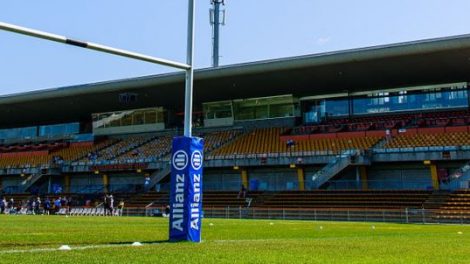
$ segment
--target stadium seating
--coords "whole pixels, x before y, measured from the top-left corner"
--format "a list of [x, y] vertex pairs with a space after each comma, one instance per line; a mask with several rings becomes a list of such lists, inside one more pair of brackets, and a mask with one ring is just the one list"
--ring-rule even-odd
[[46, 149], [29, 151], [0, 152], [0, 168], [27, 168], [39, 166], [48, 166], [52, 164], [54, 157], [59, 157], [65, 161], [72, 161], [86, 157], [88, 153], [100, 150], [114, 143], [114, 140], [104, 140], [95, 144], [91, 143], [68, 143], [48, 144]]
[[400, 128], [438, 127], [453, 126], [464, 126], [470, 124], [470, 112], [466, 110], [459, 110], [455, 111], [448, 111], [434, 112], [409, 114], [389, 114], [377, 116], [358, 117], [346, 118], [330, 118], [317, 125], [302, 126], [292, 129], [289, 134], [294, 135], [300, 135], [356, 131], [382, 130]]
[[[126, 162], [140, 160], [155, 160], [167, 156], [171, 150], [171, 141], [174, 135], [170, 134], [166, 134], [158, 136], [151, 134], [144, 134], [140, 135], [130, 135], [122, 137], [105, 139], [96, 143], [89, 142], [81, 143], [54, 143], [34, 145], [30, 145], [22, 147], [18, 146], [2, 146], [0, 150], [0, 167], [5, 168], [26, 168], [52, 164], [53, 157], [59, 157], [65, 161], [92, 162], [100, 162], [104, 161], [113, 162]], [[218, 148], [237, 136], [242, 132], [234, 130], [219, 131], [195, 134], [205, 138], [205, 151], [210, 152]], [[89, 153], [95, 154], [90, 158]]]
[[113, 139], [105, 139], [107, 140], [100, 141], [96, 143], [80, 144], [72, 144], [67, 148], [62, 149], [56, 152], [51, 153], [51, 156], [58, 156], [62, 157], [66, 161], [73, 161], [86, 158], [89, 153], [98, 151], [111, 145], [117, 142]]
[[169, 194], [165, 192], [155, 192], [151, 191], [151, 192], [141, 194], [133, 197], [126, 202], [126, 207], [135, 208], [143, 208], [151, 205], [154, 206], [159, 207], [163, 207], [167, 205], [169, 201]]
[[[252, 198], [251, 207], [270, 208], [331, 208], [357, 208], [380, 209], [419, 208], [423, 208], [424, 203], [433, 195], [432, 191], [416, 191], [412, 190], [388, 191], [356, 191], [352, 190], [342, 191], [320, 190], [316, 191], [294, 191], [272, 192], [248, 192], [245, 198]], [[206, 191], [203, 197], [203, 208], [247, 207], [247, 203], [246, 199], [238, 196], [238, 192]], [[168, 202], [168, 193], [149, 192], [133, 198], [127, 202], [127, 207], [138, 207], [142, 208], [147, 206], [162, 207], [166, 206]]]
[[156, 159], [168, 154], [171, 150], [171, 141], [172, 137], [168, 135], [163, 136], [154, 137], [137, 147], [121, 154], [116, 160], [123, 161], [144, 159]]
[[267, 128], [263, 129], [256, 129], [250, 132], [246, 133], [233, 142], [213, 152], [215, 156], [216, 155], [239, 154], [264, 153], [278, 153], [287, 151], [286, 146], [283, 142], [280, 141], [280, 135], [287, 129], [283, 128]]
[[49, 143], [28, 144], [24, 144], [6, 145], [0, 146], [0, 153], [19, 152], [41, 151], [52, 151], [65, 147], [67, 147], [67, 143], [63, 142], [47, 142]]
[[438, 220], [453, 220], [457, 222], [462, 221], [466, 219], [470, 219], [470, 190], [467, 189], [463, 190], [459, 190], [454, 192], [449, 195], [439, 208], [435, 214], [435, 218]]
[[39, 166], [44, 164], [48, 164], [50, 161], [50, 157], [47, 152], [22, 152], [8, 153], [12, 155], [1, 155], [0, 162], [0, 167], [5, 168], [26, 168]]
[[326, 152], [332, 154], [340, 153], [344, 150], [353, 149], [367, 149], [371, 147], [380, 140], [380, 137], [365, 137], [343, 138], [311, 138], [296, 140], [291, 148], [286, 141], [282, 141], [280, 136], [287, 130], [284, 128], [268, 128], [266, 129], [256, 129], [243, 135], [233, 142], [214, 151], [213, 156], [221, 156], [235, 154], [264, 154], [279, 153], [300, 152], [308, 153], [309, 152]]
[[399, 135], [395, 137], [387, 143], [385, 145], [386, 148], [403, 148], [420, 147], [443, 146], [461, 146], [470, 145], [470, 133], [464, 132], [456, 132], [452, 133], [447, 133], [425, 134], [403, 135]]
[[[132, 150], [153, 139], [155, 137], [152, 135], [134, 135], [121, 138], [116, 138], [112, 139], [115, 140], [114, 144], [110, 144], [105, 148], [103, 148], [96, 152], [96, 161], [108, 161], [113, 160], [118, 157]], [[84, 158], [82, 161], [86, 160]]]
[[240, 130], [234, 129], [236, 130], [230, 130], [214, 132], [204, 133], [198, 133], [197, 136], [205, 138], [204, 139], [204, 149], [205, 153], [208, 153], [220, 147], [236, 137], [242, 133]]
[[432, 195], [432, 191], [341, 191], [320, 190], [316, 191], [307, 191], [281, 192], [274, 195], [265, 200], [262, 204], [263, 207], [284, 208], [375, 208], [386, 209], [409, 208], [421, 208], [427, 199]]

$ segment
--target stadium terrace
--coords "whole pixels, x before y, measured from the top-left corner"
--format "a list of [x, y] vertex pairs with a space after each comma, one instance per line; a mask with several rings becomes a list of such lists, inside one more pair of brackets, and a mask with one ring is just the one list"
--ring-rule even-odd
[[[429, 221], [468, 221], [470, 214], [469, 184], [470, 134], [469, 86], [470, 76], [470, 35], [459, 36], [225, 66], [195, 71], [194, 102], [194, 134], [205, 139], [203, 188], [204, 192], [203, 205], [205, 217], [267, 218], [326, 219], [351, 219], [351, 211], [359, 219], [374, 217], [393, 222], [411, 222], [418, 209], [424, 212], [419, 219]], [[24, 206], [31, 196], [49, 197], [64, 196], [75, 202], [59, 212], [66, 214], [105, 215], [100, 200], [104, 193], [112, 193], [115, 199], [126, 203], [119, 214], [134, 215], [165, 215], [169, 197], [171, 138], [182, 134], [184, 75], [179, 73], [164, 74], [52, 89], [0, 97], [0, 185], [3, 196], [14, 199], [11, 209]], [[328, 217], [319, 212], [329, 212]]]

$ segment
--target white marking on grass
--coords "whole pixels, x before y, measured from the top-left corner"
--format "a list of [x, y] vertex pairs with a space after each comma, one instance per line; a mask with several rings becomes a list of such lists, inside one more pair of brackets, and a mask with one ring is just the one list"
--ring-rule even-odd
[[[61, 249], [62, 247], [58, 248], [44, 248], [24, 249], [20, 249], [6, 250], [0, 251], [0, 255], [5, 254], [29, 253], [45, 252], [64, 251], [64, 249]], [[78, 250], [94, 249], [107, 248], [126, 247], [133, 246], [133, 244], [104, 244], [100, 245], [94, 245], [82, 246], [78, 246], [68, 249], [73, 251]]]
[[222, 243], [238, 243], [255, 242], [266, 242], [275, 241], [279, 241], [294, 240], [292, 239], [282, 239], [275, 238], [271, 239], [243, 239], [225, 240], [214, 240], [209, 242]]
[[133, 244], [132, 242], [132, 246], [142, 246], [142, 243], [138, 242], [134, 242]]
[[63, 251], [67, 250], [71, 250], [71, 247], [67, 245], [62, 245], [62, 246], [57, 249], [59, 250], [63, 250]]

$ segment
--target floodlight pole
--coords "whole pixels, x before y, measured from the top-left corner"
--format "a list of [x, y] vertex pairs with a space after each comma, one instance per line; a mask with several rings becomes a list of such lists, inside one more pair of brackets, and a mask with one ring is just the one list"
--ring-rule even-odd
[[186, 64], [190, 67], [186, 69], [185, 92], [185, 103], [184, 126], [184, 136], [188, 137], [192, 137], [192, 119], [193, 97], [193, 72], [194, 74], [193, 65], [193, 59], [194, 37], [194, 27], [195, 11], [194, 0], [188, 0], [188, 17], [187, 40], [187, 59]]

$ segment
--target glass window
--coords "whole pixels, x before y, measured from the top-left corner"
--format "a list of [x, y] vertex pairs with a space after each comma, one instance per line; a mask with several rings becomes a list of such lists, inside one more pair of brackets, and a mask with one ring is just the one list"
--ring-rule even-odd
[[238, 109], [236, 117], [237, 120], [246, 120], [255, 119], [254, 111], [253, 111], [252, 107], [243, 107]]
[[287, 117], [292, 116], [294, 115], [293, 110], [294, 112], [294, 106], [291, 104], [282, 104], [280, 105], [271, 105], [270, 108], [270, 116], [271, 118], [282, 117]]
[[269, 118], [269, 114], [268, 107], [270, 106], [266, 105], [263, 105], [265, 106], [260, 106], [254, 107], [255, 117], [255, 119], [265, 119]]
[[79, 123], [69, 123], [67, 124], [60, 124], [54, 125], [40, 126], [39, 129], [39, 136], [44, 137], [67, 135], [75, 134], [79, 133]]
[[164, 123], [164, 112], [162, 111], [157, 111], [156, 122], [159, 123]]
[[216, 102], [212, 103], [207, 103], [203, 104], [203, 109], [204, 115], [206, 119], [225, 118], [233, 117], [232, 110], [232, 102]]
[[132, 114], [125, 114], [123, 118], [121, 120], [121, 126], [130, 126], [134, 123], [131, 122], [133, 122], [132, 118]]
[[330, 116], [328, 117], [335, 116], [345, 116], [349, 115], [349, 101], [346, 99], [328, 99], [323, 101], [325, 112], [325, 116]]
[[139, 125], [144, 124], [144, 112], [142, 111], [135, 111], [133, 114], [133, 124], [135, 125]]
[[157, 114], [155, 110], [149, 110], [145, 111], [145, 124], [152, 124], [156, 123], [157, 119]]

